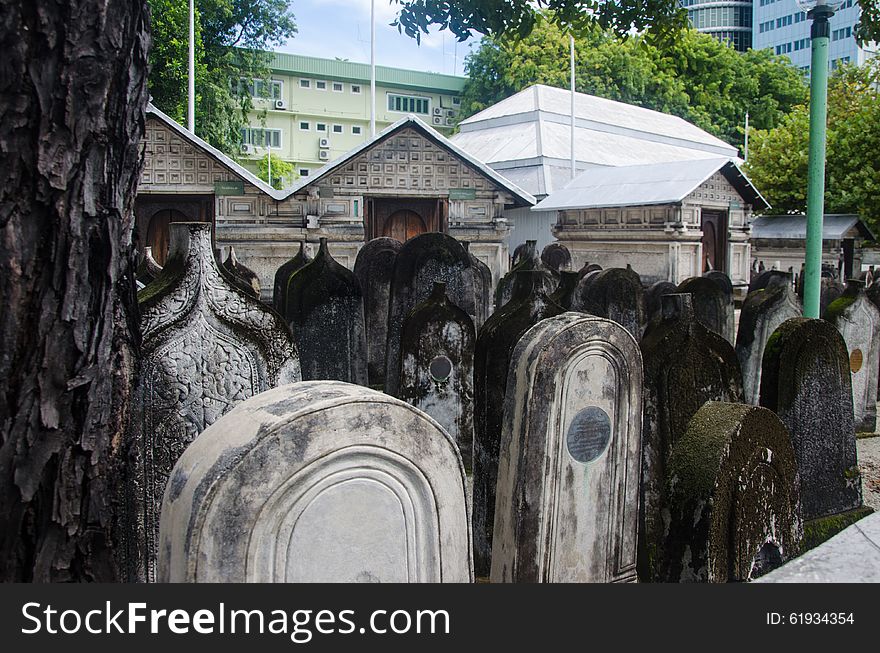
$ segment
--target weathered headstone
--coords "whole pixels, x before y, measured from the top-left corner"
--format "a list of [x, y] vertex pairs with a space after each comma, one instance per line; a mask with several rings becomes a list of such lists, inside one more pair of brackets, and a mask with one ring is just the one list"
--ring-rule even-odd
[[258, 275], [239, 261], [234, 251], [234, 247], [230, 246], [227, 257], [223, 263], [223, 267], [233, 275], [240, 282], [240, 286], [249, 292], [259, 300], [261, 292], [261, 287]]
[[768, 343], [764, 354], [760, 397], [761, 405], [774, 411], [789, 430], [796, 454], [802, 490], [803, 518], [810, 520], [858, 508], [862, 501], [854, 432], [851, 376], [849, 358], [843, 338], [832, 324], [818, 319], [795, 318], [786, 321], [776, 330]]
[[473, 366], [475, 335], [473, 322], [468, 314], [451, 302], [446, 295], [444, 282], [435, 282], [433, 291], [429, 298], [415, 307], [404, 322], [401, 340], [401, 366], [398, 397], [429, 414], [449, 433], [458, 446], [466, 471], [472, 471], [473, 447]]
[[541, 273], [538, 279], [541, 284], [541, 291], [548, 296], [554, 292], [558, 285], [558, 274], [545, 268], [538, 256], [536, 248], [536, 241], [531, 240], [515, 248], [514, 263], [509, 272], [500, 279], [495, 291], [494, 301], [496, 311], [508, 303], [511, 298], [516, 277], [518, 271], [536, 271]]
[[130, 580], [154, 580], [160, 503], [168, 475], [180, 454], [199, 434], [239, 402], [275, 386], [300, 380], [300, 365], [290, 331], [277, 314], [239, 288], [228, 273], [216, 264], [211, 245], [210, 225], [206, 223], [174, 223], [170, 225], [170, 246], [165, 268], [155, 282], [139, 293], [142, 338], [141, 369], [134, 397], [126, 494], [125, 575]]
[[849, 365], [852, 377], [854, 423], [856, 431], [873, 433], [876, 428], [876, 408], [878, 387], [878, 365], [880, 365], [880, 310], [867, 298], [863, 281], [849, 280], [845, 292], [829, 306], [823, 318], [834, 324], [843, 337], [849, 356]]
[[272, 302], [275, 308], [283, 317], [286, 313], [286, 289], [291, 276], [306, 265], [311, 262], [312, 259], [305, 250], [303, 241], [299, 241], [299, 250], [297, 254], [278, 268], [274, 277]]
[[368, 377], [370, 385], [376, 387], [384, 387], [389, 307], [391, 284], [395, 262], [402, 243], [392, 238], [382, 237], [368, 241], [359, 251], [354, 266], [354, 273], [359, 282], [363, 294], [367, 339], [368, 361]]
[[601, 271], [602, 268], [599, 264], [586, 262], [579, 271], [579, 276], [582, 278], [588, 274], [595, 271]]
[[403, 323], [410, 311], [419, 303], [427, 299], [433, 289], [434, 281], [446, 282], [446, 292], [450, 300], [457, 306], [473, 317], [476, 313], [475, 301], [474, 276], [470, 255], [458, 241], [448, 235], [439, 233], [425, 233], [408, 240], [398, 253], [393, 274], [389, 308], [385, 388], [392, 396], [397, 394], [399, 381], [401, 332]]
[[678, 293], [678, 287], [673, 283], [669, 281], [657, 281], [645, 290], [645, 310], [647, 323], [650, 324], [657, 320], [662, 319], [662, 297], [666, 295]]
[[290, 277], [285, 299], [286, 315], [300, 354], [303, 380], [337, 380], [367, 386], [367, 352], [363, 297], [359, 283], [352, 272], [334, 260], [330, 254], [326, 238], [321, 238], [319, 249], [313, 260]]
[[733, 329], [734, 319], [734, 307], [717, 284], [710, 279], [703, 277], [692, 277], [683, 281], [678, 287], [678, 293], [691, 293], [695, 319], [712, 331], [720, 335], [732, 344], [735, 340], [735, 334]]
[[489, 575], [491, 560], [491, 547], [504, 401], [507, 390], [509, 362], [515, 346], [522, 334], [539, 321], [562, 313], [563, 309], [551, 301], [543, 291], [543, 272], [518, 270], [511, 300], [490, 316], [479, 333], [475, 350], [474, 373], [475, 405], [473, 519], [475, 574], [481, 578]]
[[578, 272], [564, 270], [560, 272], [560, 281], [555, 291], [550, 295], [550, 299], [558, 305], [566, 310], [570, 310], [571, 308], [573, 294], [580, 280], [580, 277]]
[[[875, 277], [871, 284], [866, 287], [866, 295], [871, 302], [880, 310], [880, 277]], [[878, 389], [877, 398], [880, 402], [880, 382], [878, 382]], [[878, 378], [880, 378], [880, 369], [878, 369]]]
[[[830, 272], [823, 268], [822, 275], [820, 279], [820, 304], [819, 315], [824, 315], [828, 307], [833, 302], [841, 296], [845, 290], [845, 285], [830, 275]], [[804, 289], [805, 275], [802, 273], [798, 279], [797, 294], [801, 301], [803, 301], [804, 295]]]
[[640, 546], [640, 576], [645, 580], [656, 580], [659, 553], [663, 540], [663, 503], [666, 478], [666, 462], [673, 447], [685, 432], [692, 417], [708, 401], [741, 402], [743, 394], [741, 374], [735, 351], [730, 343], [695, 319], [691, 294], [670, 294], [662, 297], [662, 310], [658, 320], [651, 323], [640, 345], [644, 364], [644, 406], [642, 436], [642, 527]]
[[624, 326], [637, 341], [641, 339], [646, 322], [643, 288], [638, 274], [633, 271], [628, 265], [626, 269], [614, 268], [586, 275], [580, 282], [573, 295], [572, 309], [585, 312], [612, 320]]
[[492, 274], [490, 268], [470, 251], [470, 242], [466, 241], [460, 241], [470, 258], [474, 279], [475, 309], [475, 313], [472, 317], [474, 321], [474, 326], [478, 330], [492, 312], [492, 291], [493, 287]]
[[338, 382], [305, 382], [271, 390], [242, 404], [208, 430], [186, 451], [174, 468], [162, 510], [160, 580], [168, 582], [467, 582], [472, 580], [464, 472], [455, 444], [436, 422], [406, 403], [373, 390]]
[[743, 376], [743, 383], [745, 403], [758, 405], [761, 385], [762, 359], [766, 343], [776, 328], [786, 320], [801, 315], [801, 307], [788, 282], [786, 282], [750, 293], [745, 299], [741, 312], [735, 347]]
[[748, 289], [748, 295], [753, 292], [771, 287], [788, 284], [792, 285], [792, 274], [773, 269], [761, 271], [750, 283]]
[[544, 266], [548, 269], [557, 272], [570, 271], [572, 266], [572, 257], [570, 252], [564, 244], [557, 242], [553, 242], [544, 247], [541, 254], [541, 260]]
[[735, 315], [734, 290], [732, 282], [730, 278], [726, 273], [717, 270], [704, 273], [704, 277], [714, 282], [722, 292], [725, 300], [725, 304], [727, 308], [727, 320], [725, 330], [722, 334], [731, 344], [735, 343], [736, 336]]
[[636, 580], [642, 368], [638, 345], [619, 323], [571, 312], [539, 322], [522, 336], [512, 355], [504, 415], [492, 554], [491, 577], [492, 582], [616, 582]]
[[687, 430], [672, 450], [668, 466], [666, 532], [662, 549], [662, 565], [659, 580], [670, 582], [726, 582], [747, 581], [775, 568], [799, 552], [803, 531], [799, 505], [798, 465], [788, 432], [777, 416], [767, 409], [743, 404], [708, 402], [696, 413]]
[[158, 277], [162, 270], [162, 266], [158, 264], [152, 254], [152, 247], [147, 245], [144, 249], [144, 256], [136, 271], [136, 279], [145, 286], [149, 285], [153, 281]]

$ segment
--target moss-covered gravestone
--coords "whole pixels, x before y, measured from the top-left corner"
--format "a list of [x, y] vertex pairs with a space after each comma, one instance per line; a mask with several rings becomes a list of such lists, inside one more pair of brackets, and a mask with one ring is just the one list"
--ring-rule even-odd
[[766, 342], [777, 327], [790, 318], [799, 317], [802, 313], [800, 303], [790, 287], [790, 276], [787, 281], [749, 293], [742, 307], [735, 347], [743, 376], [745, 403], [758, 404], [761, 385], [762, 359]]
[[717, 333], [708, 329], [695, 318], [691, 294], [670, 294], [662, 297], [662, 317], [651, 324], [641, 343], [644, 371], [642, 458], [642, 527], [640, 537], [640, 576], [645, 580], [656, 580], [658, 576], [658, 554], [663, 542], [664, 489], [667, 477], [666, 463], [672, 449], [685, 432], [693, 416], [708, 401], [741, 402], [743, 393], [740, 369], [734, 348]]
[[158, 263], [153, 256], [151, 246], [144, 247], [144, 255], [137, 269], [136, 274], [137, 281], [144, 286], [148, 285], [160, 275], [162, 268]]
[[849, 280], [845, 292], [829, 306], [824, 315], [824, 319], [834, 324], [842, 335], [848, 351], [852, 385], [854, 422], [856, 431], [873, 433], [876, 428], [876, 412], [878, 377], [878, 364], [880, 364], [880, 311], [867, 297], [863, 280]]
[[431, 416], [449, 433], [458, 446], [466, 471], [471, 473], [473, 453], [473, 367], [475, 335], [473, 322], [468, 314], [452, 303], [446, 295], [444, 282], [435, 282], [433, 291], [427, 300], [417, 305], [404, 322], [401, 340], [401, 366], [397, 396]]
[[537, 278], [541, 285], [541, 291], [548, 296], [554, 292], [558, 285], [558, 274], [546, 268], [538, 257], [535, 240], [530, 240], [518, 246], [515, 250], [513, 258], [513, 264], [509, 272], [500, 279], [496, 288], [494, 298], [496, 311], [508, 303], [511, 298], [516, 277], [517, 271], [536, 271], [542, 273]]
[[831, 323], [817, 319], [795, 318], [786, 321], [776, 330], [767, 345], [764, 355], [760, 397], [761, 405], [774, 411], [789, 430], [796, 454], [802, 487], [803, 518], [812, 520], [859, 508], [862, 502], [860, 477], [857, 464], [853, 417], [853, 399], [849, 357], [843, 338]]
[[644, 291], [646, 322], [649, 325], [654, 322], [662, 319], [662, 297], [666, 295], [678, 293], [678, 287], [673, 283], [669, 281], [657, 281], [650, 286]]
[[636, 580], [636, 543], [637, 539], [642, 365], [638, 347], [631, 335], [619, 324], [605, 319], [569, 312], [544, 320], [528, 330], [518, 342], [511, 359], [505, 404], [492, 553], [491, 576], [492, 582], [620, 582]]
[[764, 408], [741, 404], [709, 402], [694, 415], [687, 430], [670, 453], [666, 488], [665, 535], [659, 557], [661, 562], [658, 580], [669, 582], [718, 582], [745, 581], [767, 572], [798, 554], [803, 533], [799, 504], [798, 466], [788, 431], [776, 415]]
[[233, 275], [238, 280], [240, 287], [251, 293], [255, 298], [260, 299], [261, 293], [261, 286], [258, 275], [256, 273], [239, 261], [235, 253], [234, 247], [230, 246], [227, 257], [223, 263], [223, 267]]
[[570, 271], [572, 266], [572, 257], [570, 252], [564, 244], [557, 242], [546, 245], [541, 253], [541, 261], [546, 268], [555, 272]]
[[475, 572], [478, 577], [488, 577], [491, 560], [491, 544], [495, 505], [495, 489], [497, 480], [504, 402], [507, 390], [509, 362], [514, 349], [522, 334], [542, 319], [560, 314], [564, 310], [549, 299], [543, 290], [543, 272], [518, 270], [510, 302], [493, 313], [480, 331], [475, 347], [474, 378], [475, 403], [473, 525]]
[[301, 357], [303, 380], [337, 380], [367, 386], [367, 351], [363, 299], [359, 283], [352, 272], [334, 260], [330, 254], [326, 238], [321, 238], [318, 252], [312, 261], [290, 277], [286, 293], [285, 314], [294, 336]]
[[727, 296], [716, 282], [706, 277], [692, 277], [683, 281], [678, 287], [678, 292], [691, 294], [692, 298], [695, 318], [708, 329], [722, 336], [731, 344], [735, 343], [734, 320], [734, 307], [732, 296]]
[[792, 285], [792, 274], [783, 271], [770, 269], [762, 271], [751, 280], [748, 289], [748, 294], [771, 287], [782, 285]]
[[733, 285], [729, 276], [724, 272], [717, 270], [711, 270], [703, 274], [704, 277], [709, 279], [716, 283], [730, 302], [733, 302]]
[[625, 327], [638, 342], [641, 338], [646, 324], [644, 293], [639, 275], [628, 265], [626, 269], [613, 268], [586, 275], [580, 282], [573, 295], [572, 310], [581, 311], [612, 320]]
[[289, 280], [292, 275], [313, 260], [305, 251], [304, 244], [301, 240], [299, 243], [299, 250], [297, 254], [278, 268], [274, 277], [272, 302], [273, 300], [273, 305], [280, 315], [284, 316], [286, 312], [286, 291]]
[[560, 272], [560, 280], [556, 290], [550, 296], [551, 300], [566, 310], [570, 310], [574, 292], [580, 280], [579, 272], [564, 270]]
[[168, 475], [180, 455], [202, 431], [243, 400], [275, 386], [300, 380], [300, 366], [291, 332], [278, 314], [244, 291], [230, 273], [216, 263], [211, 243], [211, 225], [201, 223], [171, 223], [169, 256], [159, 277], [137, 295], [141, 316], [141, 369], [134, 395], [126, 474], [125, 530], [122, 547], [126, 580], [154, 581], [160, 504]]
[[354, 273], [359, 282], [363, 294], [367, 340], [369, 385], [384, 387], [388, 328], [388, 318], [392, 276], [397, 255], [402, 246], [399, 240], [382, 236], [369, 241], [359, 250], [354, 267]]

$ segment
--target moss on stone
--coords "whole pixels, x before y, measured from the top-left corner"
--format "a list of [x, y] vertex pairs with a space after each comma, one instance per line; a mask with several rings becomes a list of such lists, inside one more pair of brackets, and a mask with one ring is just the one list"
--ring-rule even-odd
[[875, 511], [866, 505], [853, 510], [812, 520], [805, 523], [803, 544], [802, 551], [810, 550], [823, 543], [849, 526]]
[[824, 317], [827, 320], [831, 320], [843, 314], [849, 306], [850, 306], [856, 301], [857, 297], [849, 294], [844, 294], [832, 302], [827, 308]]

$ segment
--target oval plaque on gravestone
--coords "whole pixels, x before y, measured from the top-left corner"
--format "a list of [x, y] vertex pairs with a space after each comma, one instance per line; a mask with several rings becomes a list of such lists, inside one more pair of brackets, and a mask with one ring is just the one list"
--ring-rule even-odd
[[442, 383], [447, 381], [452, 371], [452, 361], [447, 357], [442, 355], [434, 358], [429, 364], [429, 369], [431, 376], [435, 382]]
[[863, 354], [860, 349], [856, 349], [851, 352], [850, 358], [850, 369], [853, 374], [857, 373], [862, 368], [863, 362]]
[[568, 452], [575, 461], [582, 463], [587, 463], [597, 459], [604, 451], [609, 443], [611, 432], [611, 425], [609, 415], [602, 409], [595, 406], [590, 406], [579, 411], [572, 421], [566, 436]]

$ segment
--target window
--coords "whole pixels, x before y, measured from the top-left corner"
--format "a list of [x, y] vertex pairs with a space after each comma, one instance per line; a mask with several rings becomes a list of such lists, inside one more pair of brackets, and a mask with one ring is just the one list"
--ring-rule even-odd
[[309, 176], [310, 170], [307, 168], [302, 168], [298, 170], [300, 177], [305, 177]]
[[324, 123], [316, 123], [316, 131], [321, 132], [327, 132], [327, 125]]
[[310, 123], [307, 121], [301, 121], [299, 124], [299, 129], [302, 131], [309, 131], [310, 129]]
[[343, 132], [343, 126], [339, 124], [336, 124], [332, 125], [332, 133], [337, 134], [342, 134]]
[[344, 88], [342, 83], [338, 82], [333, 82], [332, 85], [332, 91], [335, 92], [343, 92]]
[[460, 106], [461, 102], [461, 98], [456, 96], [452, 98], [452, 102], [453, 106]]
[[308, 79], [299, 79], [299, 84], [301, 88], [305, 88], [307, 89], [311, 87], [311, 81]]
[[327, 86], [327, 82], [322, 80], [316, 80], [315, 83], [315, 88], [318, 90], [326, 90]]
[[242, 91], [247, 93], [254, 98], [269, 98], [275, 100], [283, 98], [283, 82], [276, 80], [270, 80], [268, 89], [267, 87], [266, 80], [258, 79], [250, 79], [241, 78], [240, 83]]
[[252, 145], [256, 147], [268, 147], [278, 149], [281, 147], [281, 129], [267, 129], [251, 127], [247, 127], [241, 129], [242, 143], [248, 145]]
[[352, 135], [360, 135], [362, 134], [362, 130], [361, 126], [353, 125], [352, 124], [351, 131]]
[[359, 85], [352, 84], [351, 87], [351, 93], [354, 94], [360, 94], [361, 92], [361, 86]]
[[421, 114], [426, 115], [430, 113], [430, 98], [423, 97], [388, 94], [388, 110], [396, 112]]

